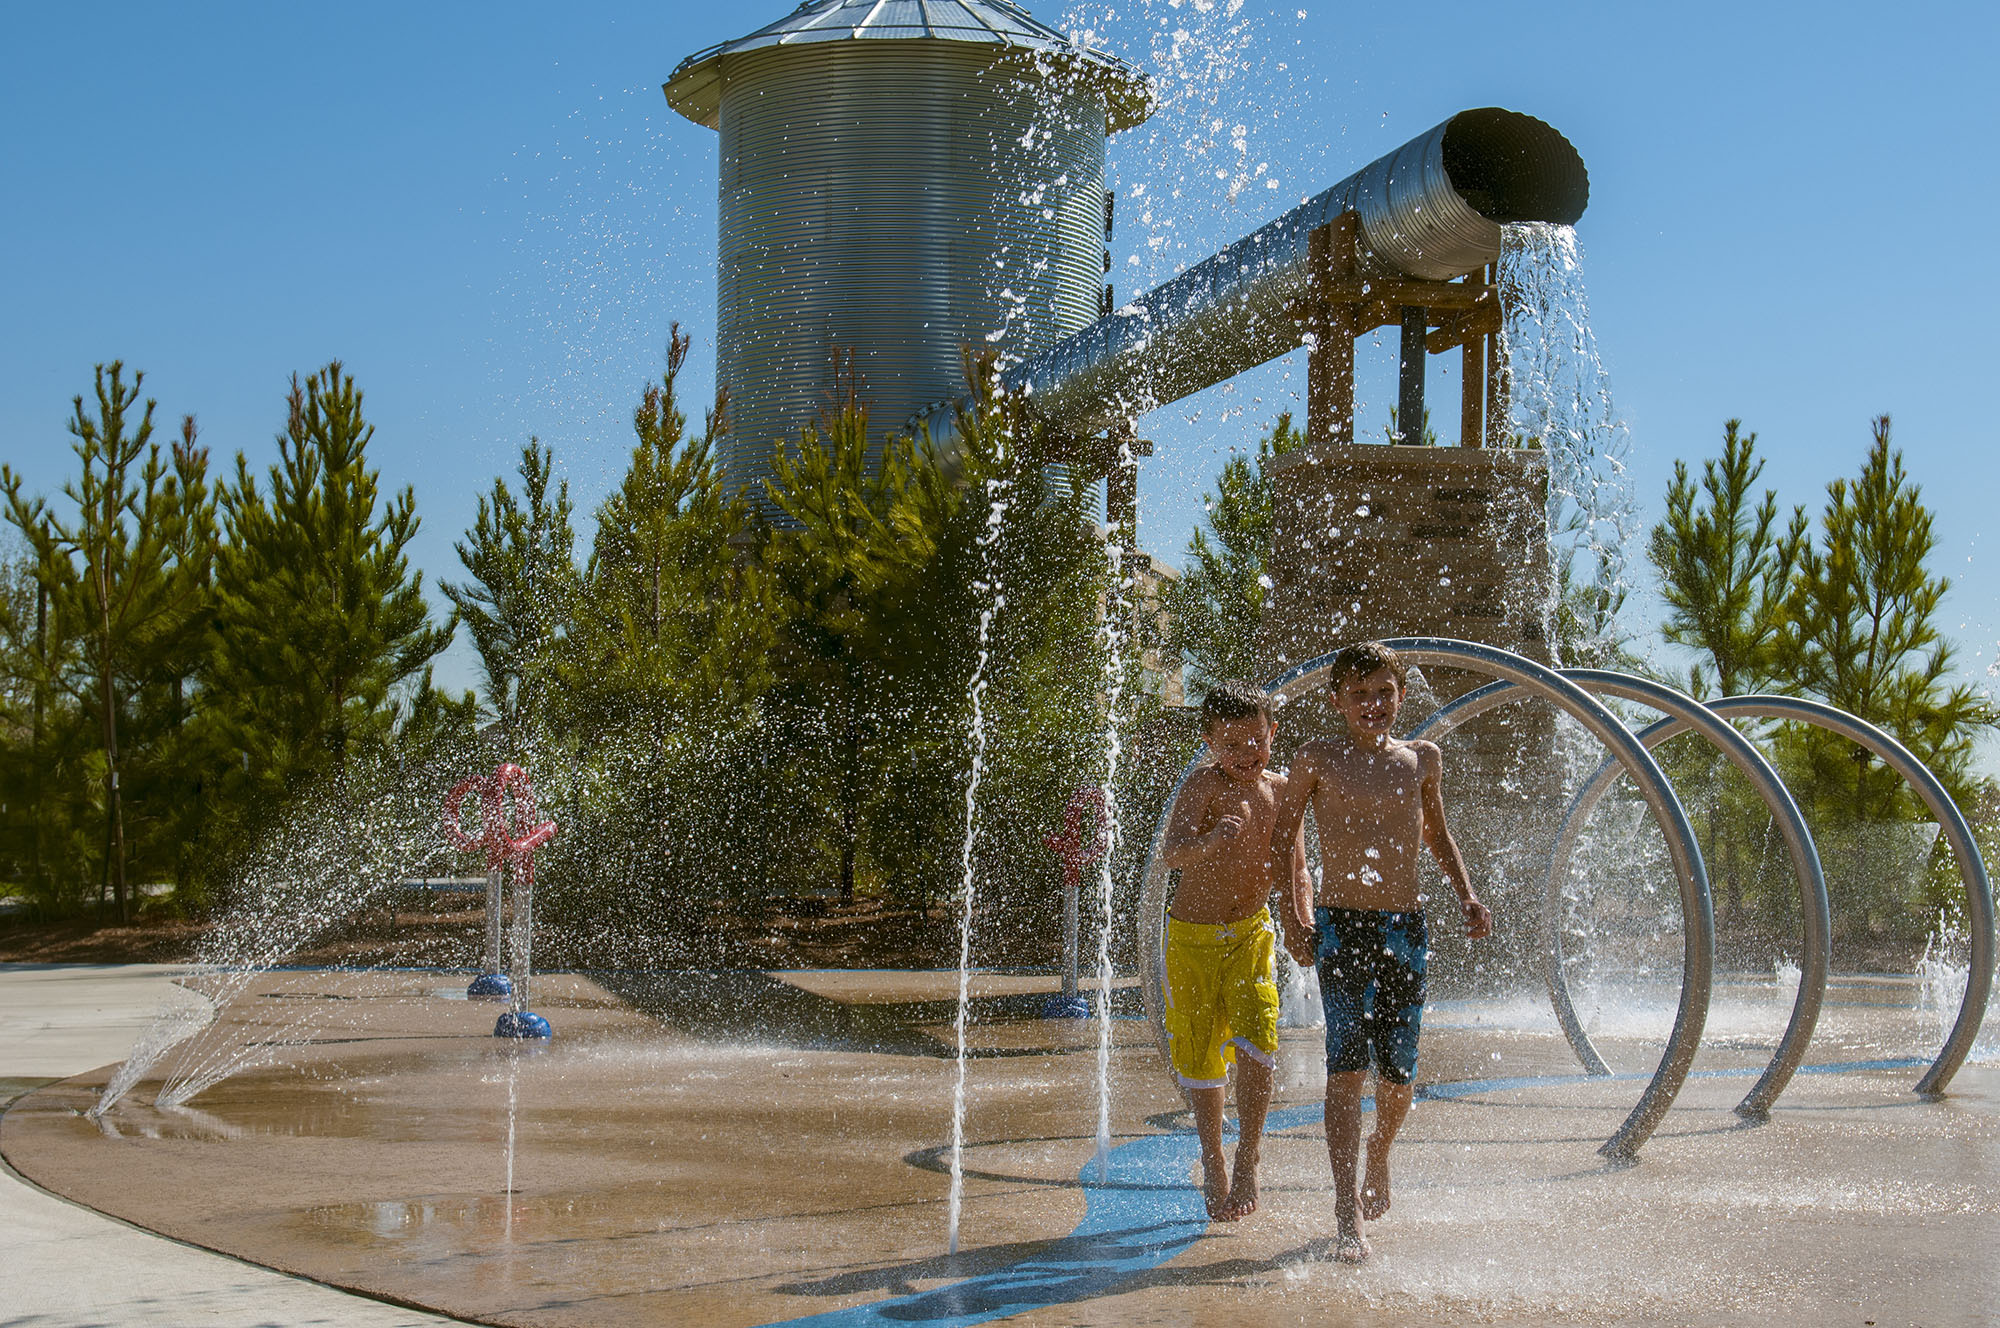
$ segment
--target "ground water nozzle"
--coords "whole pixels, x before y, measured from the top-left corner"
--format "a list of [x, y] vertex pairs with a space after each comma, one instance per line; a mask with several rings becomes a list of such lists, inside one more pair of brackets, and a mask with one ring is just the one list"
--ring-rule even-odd
[[[1044, 844], [1059, 857], [1062, 865], [1064, 896], [1064, 961], [1062, 990], [1044, 1005], [1043, 1019], [1089, 1018], [1089, 1002], [1081, 996], [1078, 984], [1079, 942], [1079, 896], [1083, 870], [1104, 852], [1108, 821], [1102, 789], [1088, 785], [1077, 788], [1065, 811], [1062, 832], [1045, 835]], [[1095, 821], [1087, 840], [1082, 822], [1085, 809], [1095, 810]]]
[[[524, 768], [505, 762], [489, 776], [469, 776], [448, 793], [443, 811], [446, 838], [462, 851], [484, 853], [487, 866], [485, 970], [467, 987], [468, 998], [508, 1000], [511, 1008], [496, 1022], [495, 1037], [548, 1038], [552, 1031], [546, 1018], [527, 1010], [533, 918], [533, 852], [555, 836], [557, 825], [537, 818], [531, 783]], [[503, 896], [509, 862], [514, 863], [514, 915], [511, 974], [503, 960], [502, 930]], [[478, 793], [481, 818], [477, 837], [466, 835], [460, 816], [465, 798]], [[505, 800], [511, 788], [518, 820], [529, 827], [523, 835], [510, 833]]]

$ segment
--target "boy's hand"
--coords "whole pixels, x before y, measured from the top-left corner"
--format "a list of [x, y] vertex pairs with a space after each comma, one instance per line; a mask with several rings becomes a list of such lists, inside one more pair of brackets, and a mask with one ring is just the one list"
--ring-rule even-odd
[[1244, 808], [1223, 813], [1219, 818], [1214, 828], [1213, 833], [1217, 842], [1229, 842], [1235, 840], [1241, 836], [1248, 823], [1247, 812]]
[[1284, 937], [1285, 948], [1290, 957], [1303, 968], [1312, 969], [1317, 963], [1318, 936], [1316, 928], [1298, 929], [1287, 928]]
[[1467, 896], [1460, 901], [1466, 924], [1468, 938], [1475, 940], [1486, 938], [1492, 933], [1493, 917], [1491, 910], [1482, 902], [1473, 896]]

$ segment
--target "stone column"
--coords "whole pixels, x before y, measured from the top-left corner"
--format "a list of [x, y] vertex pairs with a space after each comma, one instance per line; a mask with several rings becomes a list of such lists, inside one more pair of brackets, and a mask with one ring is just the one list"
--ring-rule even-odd
[[[1321, 444], [1276, 459], [1272, 466], [1274, 518], [1269, 597], [1259, 648], [1267, 676], [1350, 642], [1401, 636], [1445, 636], [1496, 645], [1546, 663], [1554, 589], [1547, 522], [1548, 466], [1542, 451], [1526, 449]], [[1546, 705], [1530, 703], [1502, 709], [1462, 730], [1446, 744], [1446, 801], [1452, 827], [1475, 881], [1499, 916], [1498, 943], [1479, 952], [1477, 977], [1500, 986], [1507, 973], [1538, 974], [1541, 868], [1560, 809], [1554, 714]], [[1403, 718], [1405, 731], [1438, 705], [1488, 680], [1458, 671], [1432, 671], [1412, 692]], [[1454, 910], [1439, 902], [1432, 934], [1451, 985], [1473, 972]], [[1281, 753], [1310, 736], [1337, 730], [1341, 721], [1314, 699], [1288, 709], [1280, 720]]]

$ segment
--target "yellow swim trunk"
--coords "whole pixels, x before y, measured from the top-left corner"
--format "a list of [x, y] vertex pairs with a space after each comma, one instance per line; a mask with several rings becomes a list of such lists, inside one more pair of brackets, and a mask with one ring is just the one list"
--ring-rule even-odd
[[1269, 1067], [1278, 1048], [1277, 1027], [1279, 996], [1274, 979], [1275, 935], [1268, 908], [1247, 919], [1227, 924], [1194, 924], [1168, 917], [1165, 952], [1166, 998], [1165, 1019], [1172, 1069], [1183, 1087], [1221, 1087], [1238, 1048]]

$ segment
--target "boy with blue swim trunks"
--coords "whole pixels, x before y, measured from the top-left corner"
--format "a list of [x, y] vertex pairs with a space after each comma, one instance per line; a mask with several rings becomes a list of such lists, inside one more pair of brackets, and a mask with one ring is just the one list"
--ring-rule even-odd
[[[1166, 1028], [1173, 1071], [1191, 1098], [1201, 1149], [1205, 1197], [1210, 1218], [1229, 1222], [1257, 1209], [1259, 1155], [1276, 1054], [1279, 996], [1274, 978], [1275, 936], [1268, 901], [1272, 876], [1269, 847], [1284, 779], [1267, 769], [1275, 728], [1269, 696], [1251, 683], [1229, 682], [1212, 689], [1202, 703], [1201, 735], [1213, 759], [1188, 776], [1169, 817], [1161, 862], [1181, 874], [1168, 911], [1165, 953]], [[1288, 945], [1296, 941], [1312, 896], [1301, 836], [1296, 826], [1284, 854], [1289, 888], [1283, 909]], [[1239, 1141], [1232, 1170], [1225, 1164], [1222, 1135], [1228, 1064], [1236, 1065]]]
[[[1419, 869], [1421, 849], [1428, 848], [1456, 893], [1469, 937], [1490, 935], [1493, 915], [1476, 896], [1444, 817], [1441, 752], [1433, 742], [1399, 740], [1391, 735], [1404, 695], [1406, 667], [1391, 649], [1371, 641], [1341, 649], [1330, 667], [1331, 700], [1346, 722], [1346, 736], [1307, 742], [1294, 755], [1273, 827], [1272, 850], [1297, 841], [1310, 804], [1320, 840], [1323, 871], [1311, 929], [1288, 934], [1288, 950], [1297, 961], [1317, 968], [1326, 1018], [1327, 1066], [1325, 1128], [1335, 1189], [1338, 1259], [1359, 1263], [1371, 1253], [1360, 1221], [1378, 1219], [1390, 1206], [1389, 1151], [1411, 1105], [1428, 956], [1428, 934]], [[1376, 1071], [1375, 1125], [1368, 1141], [1365, 1175], [1360, 1176], [1360, 1108], [1370, 1063]]]

